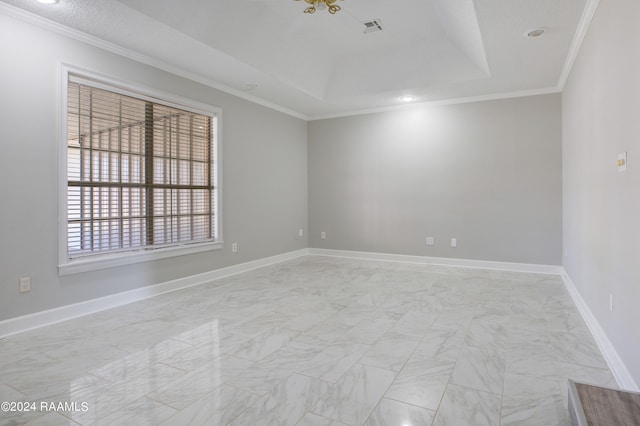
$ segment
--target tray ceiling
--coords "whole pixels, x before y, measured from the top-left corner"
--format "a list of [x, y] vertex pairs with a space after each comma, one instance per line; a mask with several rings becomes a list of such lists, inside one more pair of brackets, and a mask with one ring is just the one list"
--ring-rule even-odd
[[[587, 3], [583, 0], [348, 0], [338, 2], [343, 9], [334, 16], [321, 10], [311, 15], [302, 13], [307, 3], [289, 0], [63, 0], [52, 6], [41, 5], [32, 0], [2, 0], [3, 2], [165, 63], [194, 75], [311, 118], [399, 105], [401, 95], [411, 94], [419, 102], [441, 101], [521, 92], [552, 91], [557, 87]], [[364, 22], [378, 20], [384, 30], [366, 33]], [[545, 33], [539, 38], [526, 37], [526, 31], [544, 27]]]

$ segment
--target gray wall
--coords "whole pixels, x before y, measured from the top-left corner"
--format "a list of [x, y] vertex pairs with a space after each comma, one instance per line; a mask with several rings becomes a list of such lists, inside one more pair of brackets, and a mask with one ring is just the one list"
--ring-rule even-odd
[[[0, 59], [0, 141], [2, 148], [0, 159], [0, 320], [200, 273], [226, 266], [308, 247], [307, 237], [298, 238], [298, 228], [307, 229], [307, 126], [305, 122], [196, 83], [21, 22], [0, 14]], [[62, 277], [57, 273], [57, 150], [59, 134], [56, 112], [58, 105], [58, 65], [59, 61], [221, 107], [224, 115], [223, 152], [223, 225], [226, 247], [222, 250]], [[18, 276], [32, 276], [32, 293], [23, 295], [18, 293]], [[239, 252], [231, 254], [230, 242], [238, 242]]]
[[[563, 112], [563, 177], [564, 243], [567, 250], [563, 265], [585, 301], [630, 371], [636, 383], [640, 383], [640, 125], [640, 23], [640, 2], [624, 0], [601, 1], [562, 96]], [[628, 171], [624, 173], [617, 172], [617, 153], [628, 151]], [[609, 294], [614, 296], [614, 311], [609, 310]]]
[[[309, 215], [311, 247], [430, 256], [557, 265], [561, 264], [561, 110], [560, 95], [540, 96], [418, 109], [315, 121], [309, 124]], [[435, 245], [430, 247], [424, 243], [427, 236], [435, 237]], [[457, 238], [458, 248], [450, 248], [451, 237]], [[322, 231], [326, 231], [326, 240], [319, 239]]]

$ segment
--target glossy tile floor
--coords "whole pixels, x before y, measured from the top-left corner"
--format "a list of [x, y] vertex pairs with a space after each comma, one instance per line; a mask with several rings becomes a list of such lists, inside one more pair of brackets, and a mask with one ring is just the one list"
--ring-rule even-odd
[[0, 340], [0, 401], [60, 402], [76, 403], [65, 411], [17, 413], [0, 412], [0, 424], [97, 425], [333, 425], [566, 425], [566, 378], [614, 387], [615, 381], [558, 276], [541, 275], [309, 256]]

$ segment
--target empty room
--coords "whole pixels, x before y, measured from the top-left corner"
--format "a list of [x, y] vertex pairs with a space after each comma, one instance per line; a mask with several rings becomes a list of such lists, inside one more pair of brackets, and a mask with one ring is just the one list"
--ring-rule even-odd
[[640, 425], [640, 27], [640, 1], [619, 0], [0, 0], [0, 197], [0, 425], [138, 425], [329, 426]]

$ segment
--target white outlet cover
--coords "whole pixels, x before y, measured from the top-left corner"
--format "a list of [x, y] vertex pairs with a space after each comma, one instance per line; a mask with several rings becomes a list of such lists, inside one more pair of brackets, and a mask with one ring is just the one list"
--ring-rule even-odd
[[326, 239], [326, 234], [323, 230], [323, 232], [321, 232], [321, 239]]
[[451, 247], [457, 247], [457, 239], [455, 238], [451, 238]]
[[426, 244], [429, 245], [434, 245], [434, 238], [432, 237], [426, 237]]
[[31, 281], [30, 277], [20, 277], [19, 280], [19, 289], [20, 293], [26, 293], [31, 291]]

